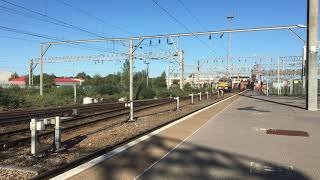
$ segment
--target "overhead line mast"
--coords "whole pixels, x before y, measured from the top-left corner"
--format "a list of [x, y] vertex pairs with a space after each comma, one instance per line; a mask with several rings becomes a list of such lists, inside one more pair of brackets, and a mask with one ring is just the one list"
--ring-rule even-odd
[[[286, 30], [293, 28], [304, 28], [307, 26], [301, 25], [292, 25], [290, 26], [284, 26], [264, 27], [260, 27], [256, 28], [227, 30], [216, 31], [198, 32], [181, 33], [171, 34], [156, 35], [146, 36], [135, 37], [119, 38], [109, 38], [82, 40], [65, 41], [55, 42], [49, 42], [41, 43], [40, 49], [40, 95], [43, 95], [43, 57], [51, 45], [67, 44], [72, 43], [70, 44], [83, 43], [97, 42], [116, 41], [128, 41], [130, 44], [129, 53], [130, 61], [130, 98], [129, 102], [130, 110], [130, 116], [129, 120], [134, 122], [133, 115], [133, 73], [134, 57], [134, 53], [140, 46], [145, 39], [160, 38], [184, 37], [190, 36], [201, 35], [219, 34], [223, 33], [242, 32], [258, 31], [275, 30], [287, 29]], [[181, 55], [180, 58], [183, 59], [183, 50], [177, 53]], [[181, 72], [183, 72], [183, 63], [181, 63]], [[137, 43], [133, 43], [136, 39]]]
[[[230, 69], [231, 65], [230, 67], [230, 62], [232, 55], [231, 57], [232, 49], [232, 39], [230, 31], [228, 34], [228, 44], [227, 59], [227, 68], [226, 75], [228, 76], [230, 72], [229, 72], [231, 68]], [[235, 16], [233, 15], [231, 16], [227, 16], [228, 23], [229, 25], [228, 24], [229, 28], [227, 29], [231, 29], [232, 27], [232, 20], [233, 20]]]

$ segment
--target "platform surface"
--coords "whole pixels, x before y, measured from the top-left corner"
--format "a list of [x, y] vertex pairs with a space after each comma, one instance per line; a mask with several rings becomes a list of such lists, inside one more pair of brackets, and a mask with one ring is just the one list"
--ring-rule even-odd
[[[218, 106], [213, 107], [150, 138], [124, 151], [101, 163], [81, 172], [69, 179], [320, 179], [320, 112], [309, 112], [303, 109], [253, 98], [258, 96], [253, 92], [248, 92], [244, 94], [251, 97], [241, 96], [222, 103]], [[308, 133], [310, 137], [280, 135], [266, 134], [266, 129], [275, 129], [304, 131]], [[234, 101], [229, 107], [230, 101]]]
[[[299, 108], [305, 109], [306, 107], [306, 97], [300, 96], [301, 97], [293, 96], [276, 96], [278, 95], [263, 96], [258, 93], [254, 93], [250, 92], [251, 93], [247, 93], [247, 95], [252, 97], [253, 98], [261, 99], [276, 103], [283, 104], [281, 105], [286, 105]], [[319, 95], [317, 100], [318, 104], [318, 109], [320, 109], [320, 97]]]

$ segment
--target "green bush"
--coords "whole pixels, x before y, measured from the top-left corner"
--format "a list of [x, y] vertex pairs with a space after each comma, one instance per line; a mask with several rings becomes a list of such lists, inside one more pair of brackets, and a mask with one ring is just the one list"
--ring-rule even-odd
[[[39, 89], [21, 89], [15, 86], [7, 89], [0, 89], [0, 106], [4, 108], [40, 107], [57, 106], [61, 106], [74, 103], [74, 91], [72, 86], [66, 87], [55, 87], [54, 82], [55, 74], [50, 75], [46, 74], [44, 76], [44, 92], [43, 96], [39, 96]], [[123, 71], [116, 74], [110, 74], [104, 77], [100, 75], [95, 75], [92, 77], [84, 73], [80, 73], [76, 76], [86, 79], [83, 85], [77, 88], [77, 99], [78, 103], [82, 103], [83, 96], [84, 97], [102, 98], [107, 102], [117, 101], [119, 98], [124, 97], [128, 100], [129, 94], [129, 77], [128, 79], [129, 65], [127, 60], [123, 67]], [[146, 71], [142, 71], [134, 73], [134, 99], [150, 99], [155, 97], [164, 98], [171, 96], [187, 96], [191, 93], [196, 93], [200, 91], [206, 92], [207, 88], [199, 89], [192, 88], [190, 84], [186, 84], [183, 91], [179, 89], [179, 84], [176, 80], [172, 87], [168, 90], [166, 86], [166, 76], [163, 72], [160, 77], [149, 78], [149, 87], [146, 86], [146, 79], [147, 75]], [[35, 83], [39, 82], [39, 76], [35, 76]]]
[[22, 98], [16, 93], [18, 90], [17, 88], [13, 88], [11, 93], [7, 92], [9, 91], [5, 92], [4, 89], [0, 89], [0, 106], [11, 109], [12, 108], [19, 108], [25, 104], [25, 100]]

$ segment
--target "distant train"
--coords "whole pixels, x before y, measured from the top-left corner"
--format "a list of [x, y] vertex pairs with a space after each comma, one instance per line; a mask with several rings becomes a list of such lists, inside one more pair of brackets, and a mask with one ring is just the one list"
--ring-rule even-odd
[[230, 78], [220, 78], [218, 84], [218, 89], [221, 90], [230, 92], [232, 89], [232, 79]]

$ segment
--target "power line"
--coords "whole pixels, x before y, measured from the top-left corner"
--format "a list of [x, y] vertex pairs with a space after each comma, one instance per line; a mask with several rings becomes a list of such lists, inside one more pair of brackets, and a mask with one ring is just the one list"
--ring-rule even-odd
[[[206, 26], [203, 25], [199, 19], [199, 18], [196, 17], [192, 12], [185, 4], [186, 3], [182, 3], [184, 2], [180, 0], [177, 0], [181, 5], [188, 13], [205, 31], [209, 31], [207, 27], [206, 29]], [[213, 36], [216, 40], [219, 40], [217, 37]], [[223, 45], [223, 47], [227, 52], [227, 50]]]
[[181, 0], [177, 0], [189, 14], [191, 17], [192, 15], [193, 20], [194, 18], [195, 20], [204, 30], [209, 31], [200, 21], [191, 11]]
[[56, 25], [68, 28], [69, 28], [71, 27], [61, 24], [60, 24], [56, 22], [48, 20], [43, 19], [29, 14], [25, 13], [21, 11], [19, 11], [15, 9], [10, 8], [3, 6], [0, 5], [0, 8], [3, 8], [1, 9], [12, 14], [20, 15], [21, 16], [26, 17], [40, 21], [53, 24]]
[[[27, 35], [40, 38], [51, 40], [57, 41], [61, 41], [61, 40], [50, 36], [37, 33], [23, 30], [12, 28], [4, 26], [0, 26], [1, 31], [2, 30], [16, 33], [21, 34]], [[98, 51], [105, 52], [105, 50], [101, 48], [96, 47], [92, 47], [78, 44], [71, 44], [75, 46], [84, 47], [89, 49], [93, 49]]]
[[[31, 15], [17, 10], [5, 7], [0, 5], [0, 9], [1, 8], [6, 11], [10, 13], [17, 14], [21, 16], [30, 18], [38, 20], [43, 22], [50, 23], [64, 27], [69, 28], [71, 27], [61, 24], [48, 20], [47, 20], [34, 16]], [[91, 46], [97, 49], [100, 49], [97, 51], [101, 51], [101, 48], [97, 46]], [[89, 46], [82, 46], [85, 47], [89, 47], [89, 49], [93, 49]], [[28, 35], [30, 35], [29, 33]], [[46, 39], [48, 39], [47, 37]], [[55, 39], [57, 39], [56, 37]]]
[[[181, 26], [191, 33], [192, 34], [194, 34], [187, 26], [180, 21], [166, 9], [159, 4], [156, 0], [153, 0], [151, 1], [155, 4], [163, 11], [175, 21]], [[195, 37], [211, 51], [212, 51], [211, 47], [197, 36], [198, 35], [192, 35]]]
[[[85, 29], [74, 25], [58, 19], [56, 18], [51, 17], [47, 15], [41, 13], [27, 8], [23, 6], [17, 4], [4, 0], [0, 0], [1, 1], [8, 4], [13, 5], [11, 6], [17, 7], [21, 9], [23, 9], [28, 12], [39, 15], [40, 16], [47, 18], [59, 23], [60, 26], [60, 24], [65, 25], [64, 27], [66, 27], [66, 26], [83, 32], [96, 36], [101, 38], [105, 38], [105, 37], [98, 34]], [[50, 21], [49, 21], [47, 22], [52, 22]]]
[[72, 5], [62, 0], [55, 0], [58, 2], [62, 4], [78, 11], [102, 23], [106, 25], [112, 26], [117, 29], [122, 31], [130, 35], [132, 35], [132, 33], [119, 26], [112, 24], [109, 22], [85, 10]]
[[0, 36], [0, 38], [13, 39], [25, 41], [34, 42], [40, 43], [39, 42], [38, 40], [28, 39], [16, 37], [8, 36]]

